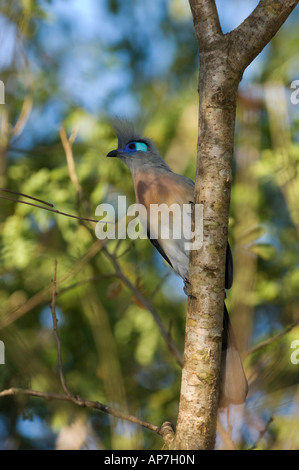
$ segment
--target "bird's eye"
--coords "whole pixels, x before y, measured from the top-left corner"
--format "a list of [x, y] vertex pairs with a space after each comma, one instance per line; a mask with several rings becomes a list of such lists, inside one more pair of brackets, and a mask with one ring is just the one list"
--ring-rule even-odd
[[126, 146], [124, 150], [126, 152], [131, 153], [140, 151], [145, 152], [147, 152], [148, 148], [148, 145], [144, 142], [129, 142]]

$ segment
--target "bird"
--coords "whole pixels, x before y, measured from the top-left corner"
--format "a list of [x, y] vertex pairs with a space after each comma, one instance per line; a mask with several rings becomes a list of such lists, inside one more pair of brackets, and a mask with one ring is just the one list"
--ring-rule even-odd
[[[136, 199], [136, 203], [142, 205], [146, 210], [139, 215], [140, 221], [146, 232], [150, 241], [169, 265], [184, 280], [184, 290], [187, 295], [191, 295], [189, 279], [189, 261], [190, 251], [186, 241], [190, 239], [192, 206], [194, 202], [194, 182], [187, 177], [173, 172], [163, 159], [153, 141], [136, 130], [132, 122], [124, 119], [115, 119], [110, 123], [118, 139], [118, 147], [108, 153], [107, 157], [117, 157], [128, 167], [132, 175]], [[244, 404], [248, 391], [248, 385], [232, 327], [226, 306], [224, 301], [221, 365], [221, 378], [219, 408], [226, 408], [231, 405]], [[229, 243], [227, 244], [225, 275], [225, 288], [230, 290], [233, 280], [233, 264], [232, 255]], [[174, 204], [179, 207], [189, 207], [188, 217], [182, 218], [183, 210], [172, 214], [172, 218], [163, 218], [163, 209], [165, 213]], [[168, 223], [168, 237], [163, 237], [161, 227], [166, 219]], [[161, 209], [160, 213], [156, 211], [154, 219], [151, 215], [151, 208], [158, 205]], [[175, 236], [173, 227], [180, 228], [182, 237]]]

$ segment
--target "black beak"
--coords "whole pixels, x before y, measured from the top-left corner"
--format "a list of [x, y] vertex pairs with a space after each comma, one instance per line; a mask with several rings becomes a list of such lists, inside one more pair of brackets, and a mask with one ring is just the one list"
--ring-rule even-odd
[[117, 157], [119, 152], [117, 151], [119, 150], [114, 150], [110, 151], [107, 155], [107, 157]]

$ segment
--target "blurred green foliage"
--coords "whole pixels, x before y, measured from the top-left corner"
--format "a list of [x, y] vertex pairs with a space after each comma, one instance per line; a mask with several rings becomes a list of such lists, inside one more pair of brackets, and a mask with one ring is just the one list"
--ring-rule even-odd
[[[94, 217], [96, 206], [102, 202], [116, 203], [117, 195], [126, 195], [129, 203], [135, 202], [130, 172], [119, 162], [106, 159], [105, 154], [116, 146], [116, 139], [106, 119], [116, 111], [135, 119], [155, 142], [173, 170], [194, 178], [197, 130], [197, 49], [188, 5], [178, 0], [154, 7], [152, 3], [106, 1], [94, 15], [105, 30], [96, 37], [76, 29], [78, 10], [72, 10], [72, 2], [20, 1], [13, 3], [2, 0], [0, 17], [5, 29], [15, 31], [10, 40], [14, 48], [9, 60], [3, 55], [1, 78], [6, 86], [6, 104], [0, 106], [0, 185], [53, 203], [57, 210], [84, 217]], [[50, 309], [54, 260], [58, 261], [56, 309], [66, 383], [71, 391], [87, 399], [100, 401], [160, 426], [164, 420], [176, 421], [180, 388], [180, 371], [151, 314], [121, 281], [113, 277], [114, 267], [97, 243], [93, 225], [34, 207], [0, 199], [0, 338], [5, 344], [5, 365], [0, 365], [0, 390], [19, 387], [54, 393], [62, 393], [57, 367], [57, 356]], [[238, 112], [230, 226], [230, 237], [235, 259], [235, 283], [227, 298], [250, 383], [250, 394], [237, 440], [245, 448], [254, 445], [259, 448], [297, 448], [299, 366], [291, 363], [291, 342], [299, 337], [298, 327], [250, 353], [251, 349], [299, 320], [299, 245], [298, 108], [290, 102], [288, 85], [296, 78], [297, 48], [297, 25], [292, 19], [273, 41], [261, 67], [241, 89]], [[63, 435], [77, 430], [78, 448], [123, 449], [161, 448], [161, 440], [151, 432], [94, 411], [81, 409], [70, 403], [18, 396], [0, 399], [0, 448], [41, 449], [65, 446]], [[180, 282], [146, 240], [112, 240], [106, 245], [110, 253], [116, 252], [122, 271], [143, 295], [151, 301], [179, 349], [183, 350], [186, 302]], [[76, 132], [73, 150], [76, 171], [84, 197], [80, 197], [69, 175], [65, 152], [58, 131], [63, 124], [68, 136]], [[64, 76], [66, 63], [74, 61], [68, 72], [77, 76], [83, 60], [83, 76], [91, 88], [91, 97], [73, 94]], [[96, 109], [92, 108], [94, 86], [108, 90]], [[117, 75], [120, 83], [109, 89], [107, 82]], [[273, 417], [271, 424], [262, 432], [269, 417]], [[63, 5], [63, 22], [58, 14]]]

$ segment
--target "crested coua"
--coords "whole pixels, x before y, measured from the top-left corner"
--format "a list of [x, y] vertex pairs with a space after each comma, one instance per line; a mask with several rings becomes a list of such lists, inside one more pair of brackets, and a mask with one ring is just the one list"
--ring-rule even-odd
[[[118, 148], [109, 152], [106, 157], [117, 157], [127, 165], [132, 174], [136, 198], [136, 202], [142, 205], [146, 210], [139, 215], [141, 223], [144, 227], [151, 242], [175, 272], [181, 276], [185, 284], [185, 291], [188, 295], [189, 287], [188, 275], [189, 269], [189, 251], [187, 242], [191, 237], [191, 211], [194, 198], [194, 182], [187, 177], [174, 173], [163, 160], [153, 142], [136, 132], [133, 125], [128, 121], [117, 120], [112, 124], [118, 138]], [[239, 404], [244, 403], [247, 393], [247, 382], [225, 304], [224, 305], [224, 315], [222, 349], [222, 365], [220, 407], [226, 407], [231, 404]], [[225, 288], [228, 289], [232, 286], [233, 270], [231, 250], [228, 243], [227, 247]], [[173, 205], [190, 208], [186, 216], [186, 211], [171, 211], [172, 217], [163, 217], [163, 210], [167, 211]], [[167, 223], [166, 232], [168, 236], [163, 236], [162, 223]], [[151, 208], [159, 206], [159, 212], [151, 211]], [[174, 231], [173, 227], [179, 228], [181, 236], [177, 236], [178, 231]]]

